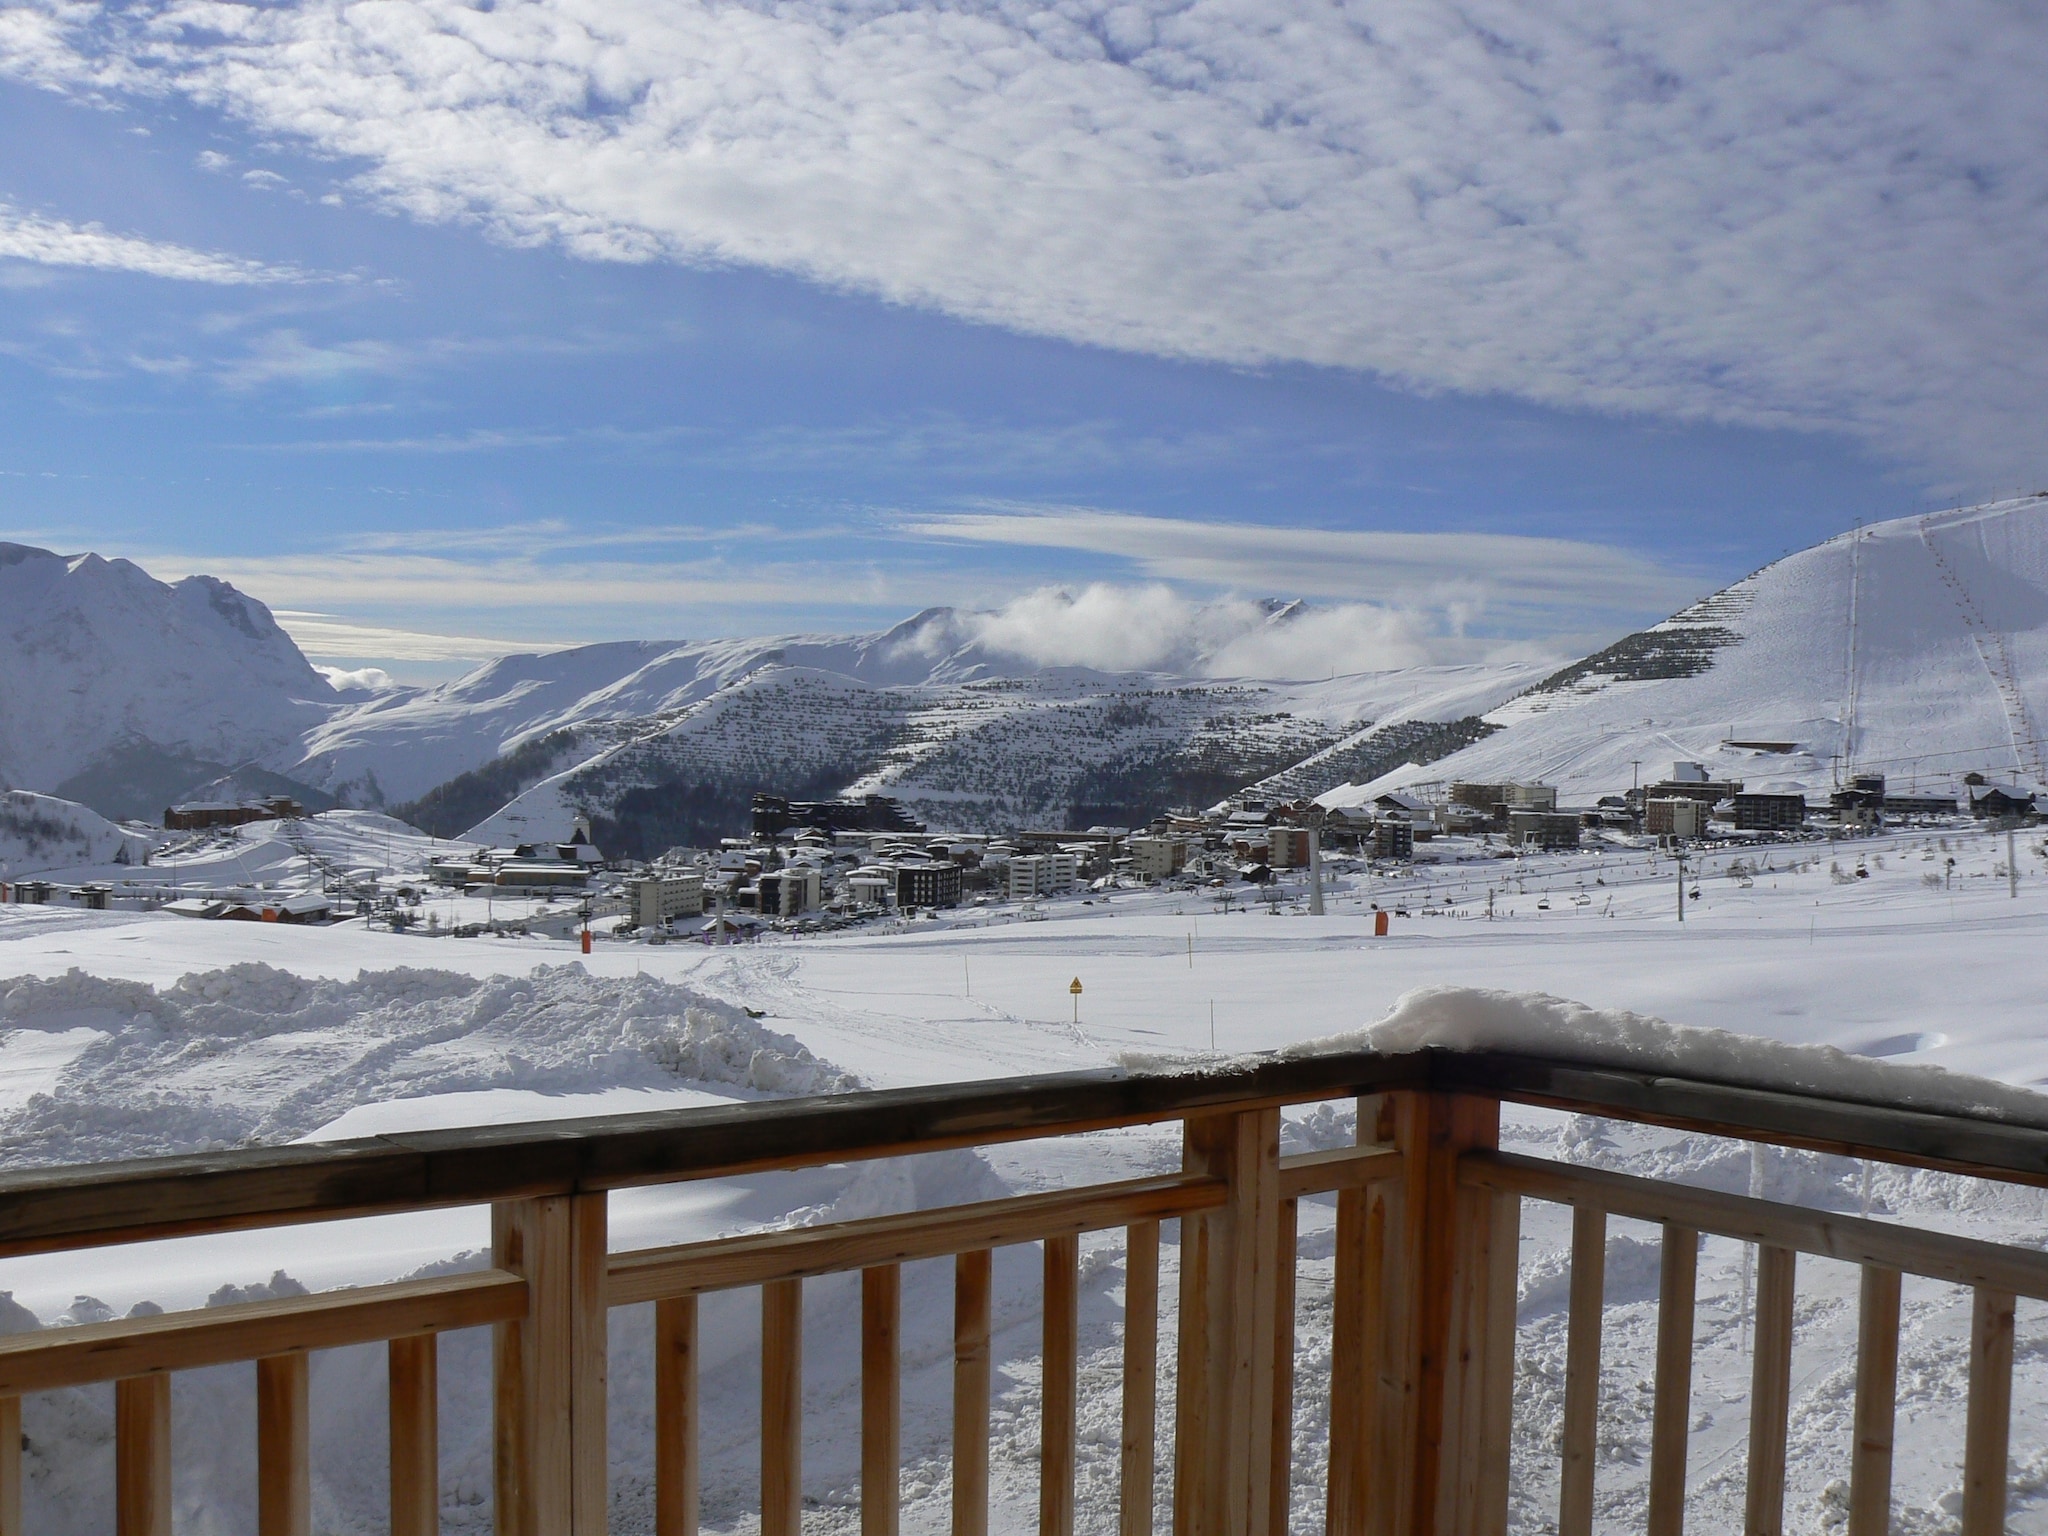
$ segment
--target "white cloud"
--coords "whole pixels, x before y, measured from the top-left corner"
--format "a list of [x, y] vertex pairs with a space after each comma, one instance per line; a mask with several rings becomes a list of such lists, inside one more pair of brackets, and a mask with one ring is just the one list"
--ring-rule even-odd
[[306, 275], [293, 268], [269, 265], [233, 256], [200, 251], [174, 244], [110, 233], [96, 224], [79, 225], [26, 213], [0, 203], [0, 257], [47, 266], [123, 271], [170, 279], [225, 285], [273, 284], [304, 281]]
[[1355, 600], [1438, 612], [1454, 632], [1487, 617], [1496, 627], [1550, 629], [1583, 627], [1585, 613], [1622, 614], [1670, 611], [1701, 595], [1699, 581], [1625, 549], [1579, 541], [1496, 534], [1351, 531], [1173, 519], [1082, 507], [1004, 508], [907, 519], [902, 530], [915, 536], [1013, 546], [1082, 551], [1126, 559], [1139, 574], [1218, 589]]
[[358, 189], [426, 219], [475, 218], [513, 241], [553, 241], [591, 258], [684, 258], [765, 266], [1031, 331], [1170, 355], [1367, 369], [1420, 387], [1505, 392], [1547, 403], [1759, 424], [1847, 428], [1897, 451], [1996, 469], [2037, 467], [2036, 429], [2048, 396], [2048, 93], [2048, 11], [1991, 0], [1672, 5], [1658, 0], [1382, 0], [1112, 0], [734, 4], [700, 0], [390, 0], [277, 7], [166, 0], [137, 7], [31, 0], [0, 19], [0, 69], [81, 93], [176, 92], [360, 166]]
[[396, 686], [396, 680], [384, 669], [372, 666], [349, 669], [333, 666], [316, 666], [315, 670], [321, 673], [338, 692], [380, 692], [389, 690]]
[[1201, 603], [1160, 584], [1137, 586], [1097, 583], [1075, 592], [1052, 586], [1025, 593], [992, 612], [960, 616], [961, 635], [989, 649], [1044, 665], [1087, 667], [1110, 671], [1158, 670], [1190, 675], [1295, 679], [1408, 667], [1445, 659], [1440, 641], [1417, 616], [1367, 604], [1309, 608], [1228, 598]]

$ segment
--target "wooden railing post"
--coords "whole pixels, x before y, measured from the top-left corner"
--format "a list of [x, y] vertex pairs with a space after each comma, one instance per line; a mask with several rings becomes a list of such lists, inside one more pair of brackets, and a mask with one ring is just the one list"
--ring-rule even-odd
[[258, 1448], [258, 1536], [311, 1536], [311, 1510], [309, 1415], [309, 1358], [304, 1352], [260, 1358], [256, 1363]]
[[655, 1434], [656, 1484], [656, 1536], [699, 1536], [700, 1444], [698, 1377], [698, 1297], [692, 1295], [656, 1301]]
[[991, 1377], [992, 1254], [986, 1248], [960, 1253], [956, 1259], [954, 1328], [952, 1536], [986, 1536], [988, 1526], [989, 1482], [989, 1436]]
[[[1326, 1536], [1365, 1536], [1370, 1440], [1371, 1313], [1367, 1297], [1369, 1274], [1376, 1272], [1378, 1255], [1372, 1253], [1367, 1240], [1375, 1197], [1370, 1189], [1346, 1188], [1337, 1195], [1332, 1294], [1332, 1332], [1329, 1401], [1329, 1456], [1325, 1511]], [[1367, 1111], [1361, 1104], [1361, 1123]]]
[[116, 1536], [171, 1536], [171, 1384], [169, 1375], [161, 1372], [118, 1380], [115, 1384], [116, 1452]]
[[1474, 1149], [1500, 1147], [1502, 1111], [1498, 1101], [1461, 1094], [1431, 1094], [1423, 1100], [1421, 1133], [1409, 1158], [1410, 1241], [1418, 1248], [1421, 1268], [1413, 1309], [1417, 1339], [1414, 1536], [1501, 1536], [1507, 1529], [1507, 1447], [1516, 1361], [1516, 1259], [1522, 1235], [1521, 1199], [1459, 1184], [1457, 1158]]
[[801, 1536], [801, 1462], [803, 1306], [803, 1280], [786, 1278], [762, 1286], [761, 1389], [761, 1536]]
[[2003, 1536], [2006, 1526], [2011, 1395], [2015, 1320], [2015, 1296], [1981, 1287], [1974, 1288], [1965, 1437], [1965, 1455], [1961, 1536]]
[[1133, 1224], [1127, 1234], [1118, 1536], [1153, 1536], [1157, 1383], [1158, 1305], [1160, 1224], [1153, 1221]]
[[1652, 1424], [1651, 1464], [1646, 1521], [1648, 1536], [1681, 1536], [1684, 1520], [1688, 1449], [1691, 1426], [1690, 1395], [1696, 1301], [1698, 1230], [1668, 1220], [1663, 1224]]
[[1471, 1095], [1391, 1094], [1394, 1140], [1408, 1155], [1397, 1217], [1389, 1217], [1384, 1289], [1397, 1308], [1387, 1322], [1410, 1329], [1407, 1339], [1387, 1338], [1377, 1412], [1408, 1409], [1413, 1427], [1380, 1426], [1382, 1446], [1391, 1432], [1412, 1444], [1412, 1459], [1380, 1464], [1409, 1467], [1409, 1487], [1375, 1531], [1413, 1536], [1500, 1536], [1506, 1529], [1520, 1199], [1459, 1183], [1458, 1158], [1468, 1150], [1498, 1147], [1499, 1102]]
[[22, 1517], [21, 1409], [19, 1396], [0, 1396], [0, 1536], [23, 1536]]
[[1901, 1272], [1892, 1268], [1865, 1264], [1862, 1269], [1848, 1536], [1886, 1536], [1890, 1528], [1898, 1350], [1901, 1308]]
[[1041, 1381], [1040, 1536], [1073, 1536], [1077, 1447], [1079, 1252], [1078, 1237], [1071, 1233], [1047, 1238], [1043, 1243], [1042, 1364]]
[[438, 1393], [438, 1345], [433, 1333], [392, 1339], [387, 1346], [391, 1536], [435, 1536], [439, 1529]]
[[1277, 1107], [1189, 1118], [1185, 1125], [1185, 1170], [1225, 1179], [1229, 1192], [1222, 1208], [1182, 1221], [1174, 1521], [1175, 1536], [1269, 1536], [1274, 1335], [1276, 1314], [1279, 1208]]
[[528, 1282], [528, 1310], [525, 1318], [497, 1325], [495, 1355], [496, 1529], [504, 1536], [603, 1536], [609, 1512], [605, 1412], [609, 1323], [603, 1286], [606, 1272], [606, 1196], [599, 1194], [500, 1202], [493, 1207], [494, 1264]]
[[1592, 1536], [1604, 1303], [1606, 1214], [1596, 1208], [1574, 1208], [1569, 1297], [1566, 1387], [1563, 1420], [1558, 1536]]
[[861, 1536], [897, 1536], [900, 1519], [900, 1471], [901, 1373], [900, 1369], [901, 1271], [898, 1265], [868, 1267], [862, 1274], [862, 1389]]

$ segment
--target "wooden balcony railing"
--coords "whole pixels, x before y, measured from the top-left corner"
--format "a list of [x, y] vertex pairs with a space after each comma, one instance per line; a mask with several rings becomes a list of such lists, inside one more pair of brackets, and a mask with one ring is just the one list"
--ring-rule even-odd
[[[0, 1338], [0, 1536], [21, 1532], [20, 1396], [93, 1381], [116, 1383], [116, 1519], [122, 1536], [169, 1536], [174, 1447], [169, 1372], [255, 1360], [261, 1536], [306, 1536], [310, 1529], [308, 1352], [389, 1341], [391, 1530], [401, 1536], [437, 1531], [436, 1334], [494, 1327], [495, 1528], [508, 1536], [589, 1536], [607, 1527], [606, 1381], [610, 1308], [655, 1304], [655, 1527], [664, 1536], [696, 1536], [699, 1492], [698, 1297], [743, 1287], [760, 1293], [762, 1536], [798, 1536], [801, 1519], [802, 1300], [809, 1278], [861, 1274], [861, 1536], [898, 1530], [901, 1264], [954, 1260], [952, 1526], [959, 1536], [988, 1530], [992, 1249], [1042, 1244], [1044, 1278], [1040, 1532], [1071, 1536], [1075, 1521], [1079, 1235], [1119, 1227], [1127, 1237], [1118, 1536], [1153, 1536], [1161, 1223], [1180, 1224], [1171, 1525], [1174, 1536], [1283, 1536], [1288, 1524], [1294, 1401], [1296, 1211], [1304, 1196], [1336, 1195], [1326, 1528], [1330, 1536], [1491, 1536], [1507, 1527], [1519, 1221], [1525, 1199], [1574, 1210], [1558, 1531], [1583, 1536], [1592, 1529], [1605, 1225], [1610, 1215], [1660, 1223], [1664, 1231], [1648, 1507], [1650, 1536], [1676, 1536], [1683, 1525], [1698, 1233], [1716, 1233], [1760, 1248], [1745, 1529], [1754, 1536], [1783, 1529], [1794, 1265], [1803, 1253], [1863, 1266], [1849, 1536], [1888, 1529], [1902, 1273], [1974, 1288], [1962, 1532], [1982, 1536], [2004, 1529], [2015, 1297], [2048, 1298], [2048, 1253], [1500, 1152], [1500, 1104], [1509, 1101], [2038, 1185], [2048, 1184], [2048, 1126], [1885, 1106], [1533, 1056], [1433, 1051], [1292, 1058], [1180, 1075], [1084, 1074], [19, 1173], [0, 1179], [0, 1256], [487, 1202], [493, 1217], [493, 1268], [475, 1273]], [[882, 1217], [629, 1252], [607, 1251], [607, 1193], [626, 1187], [1168, 1122], [1184, 1123], [1181, 1173]], [[1355, 1096], [1360, 1145], [1303, 1157], [1278, 1154], [1282, 1105]]]

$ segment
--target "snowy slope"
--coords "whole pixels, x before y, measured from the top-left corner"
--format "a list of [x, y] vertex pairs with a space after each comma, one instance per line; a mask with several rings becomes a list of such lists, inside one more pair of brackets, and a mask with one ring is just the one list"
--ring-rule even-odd
[[[1990, 1091], [1951, 1077], [1945, 1095], [2010, 1109], [2048, 1077], [2036, 962], [2048, 925], [2048, 845], [2024, 840], [2018, 897], [2007, 894], [2003, 836], [1943, 831], [1780, 849], [1744, 881], [1716, 854], [1684, 927], [1647, 849], [1426, 868], [1402, 883], [1347, 873], [1328, 918], [1222, 914], [1169, 893], [1136, 893], [1032, 923], [931, 922], [912, 931], [714, 950], [601, 944], [586, 961], [570, 945], [189, 922], [164, 917], [1, 908], [0, 1131], [20, 1162], [653, 1108], [833, 1085], [840, 1074], [880, 1087], [1201, 1056], [1423, 1022], [1409, 990], [1438, 983], [1569, 995], [1601, 1013], [1550, 1005], [1549, 1048], [1633, 1039], [1713, 1072], [1760, 1055], [1746, 1042], [1668, 1035], [1642, 1013], [1880, 1059], [1995, 1075]], [[489, 1213], [470, 1209], [0, 1261], [0, 1328], [307, 1286], [320, 1289], [478, 1264]], [[614, 1246], [633, 1247], [1169, 1171], [1181, 1165], [1181, 1127], [1171, 1124], [917, 1160], [621, 1191], [609, 1206]], [[1785, 1149], [1760, 1160], [1728, 1141], [1509, 1106], [1502, 1141], [1509, 1151], [1850, 1213], [1867, 1197], [1857, 1163]], [[1688, 1529], [1740, 1530], [1753, 1358], [1754, 1253], [1716, 1238], [1701, 1246], [1687, 1481]], [[1894, 1530], [1953, 1532], [1968, 1382], [1970, 1291], [1908, 1279], [1905, 1294]], [[1851, 1441], [1858, 1275], [1855, 1265], [1800, 1259], [1786, 1531], [1837, 1533]], [[1657, 1229], [1615, 1220], [1607, 1238], [1597, 1530], [1642, 1530], [1660, 1261]], [[1571, 1214], [1531, 1200], [1522, 1210], [1511, 1532], [1554, 1530]], [[805, 1524], [851, 1531], [859, 1501], [859, 1280], [805, 1283]], [[750, 1530], [758, 1507], [759, 1297], [747, 1291], [703, 1301], [703, 1491], [709, 1529]], [[942, 1261], [903, 1269], [903, 1529], [938, 1536], [948, 1524], [953, 1271]], [[991, 1530], [1034, 1529], [1041, 1369], [1040, 1253], [1018, 1244], [996, 1257]], [[362, 1348], [314, 1355], [314, 1492], [322, 1530], [379, 1531], [385, 1508], [384, 1353]], [[176, 1375], [177, 1460], [181, 1530], [253, 1529], [253, 1381], [244, 1366]], [[1116, 1531], [1124, 1234], [1084, 1236], [1076, 1533]], [[61, 1536], [111, 1529], [111, 1395], [95, 1388], [25, 1399], [29, 1528]], [[1333, 1243], [1331, 1202], [1310, 1197], [1298, 1211], [1292, 1533], [1323, 1531]], [[1880, 1167], [1866, 1192], [1874, 1219], [2032, 1245], [2048, 1212], [2042, 1191]], [[487, 1332], [443, 1337], [441, 1528], [486, 1529], [490, 1492]], [[611, 1320], [611, 1530], [651, 1531], [652, 1328], [642, 1306]], [[2014, 1354], [2012, 1532], [2048, 1533], [2048, 1314], [2022, 1302]], [[1281, 1149], [1309, 1151], [1353, 1140], [1349, 1104], [1290, 1110]], [[1165, 1359], [1175, 1339], [1178, 1248], [1168, 1229], [1159, 1294]], [[1796, 1059], [1873, 1084], [1905, 1077], [1808, 1050]], [[1161, 1369], [1160, 1468], [1171, 1466], [1173, 1371]], [[1604, 906], [1530, 905], [1552, 887], [1602, 889]], [[1374, 939], [1368, 898], [1418, 910]], [[1482, 884], [1502, 896], [1497, 922], [1473, 915]], [[1868, 863], [1869, 879], [1836, 879], [1834, 864]], [[1077, 1024], [1066, 985], [1087, 982]]]
[[16, 544], [0, 546], [0, 785], [59, 792], [114, 815], [159, 814], [164, 797], [295, 740], [333, 710], [337, 696], [259, 603], [214, 578], [196, 576], [166, 585], [127, 561], [63, 555]]
[[1011, 660], [1000, 669], [962, 636], [963, 615], [935, 608], [873, 635], [801, 635], [705, 641], [630, 641], [500, 657], [441, 687], [380, 697], [344, 710], [307, 735], [300, 757], [278, 765], [309, 783], [362, 796], [373, 787], [387, 801], [402, 802], [540, 736], [612, 722], [642, 720], [687, 709], [769, 666], [810, 668], [880, 688], [963, 680], [999, 669], [1006, 675], [1035, 670]]
[[[1667, 621], [1549, 678], [1484, 716], [1498, 732], [1437, 763], [1391, 771], [1324, 797], [1332, 804], [1354, 804], [1386, 789], [1425, 781], [1534, 779], [1557, 784], [1566, 803], [1582, 803], [1629, 787], [1638, 761], [1645, 779], [1663, 775], [1673, 759], [1699, 759], [1717, 774], [1745, 781], [1792, 780], [1825, 790], [1835, 768], [1885, 773], [1895, 785], [1949, 790], [1964, 771], [2045, 779], [2041, 728], [2048, 719], [2048, 499], [2028, 498], [1875, 524], [1782, 559]], [[1791, 744], [1786, 752], [1741, 743]]]
[[[977, 614], [935, 607], [878, 633], [851, 636], [799, 635], [697, 642], [619, 642], [499, 658], [446, 685], [387, 694], [344, 708], [308, 734], [299, 753], [275, 756], [270, 766], [357, 803], [402, 803], [510, 752], [562, 732], [549, 767], [564, 770], [637, 737], [666, 729], [684, 714], [764, 673], [797, 671], [839, 678], [865, 694], [926, 689], [922, 704], [905, 704], [929, 723], [951, 700], [973, 717], [988, 694], [974, 686], [1021, 679], [1078, 691], [1103, 684], [1208, 686], [1207, 657], [1191, 651], [1157, 673], [1111, 673], [1047, 665], [992, 648], [977, 638]], [[1534, 675], [1529, 668], [1509, 667], [1417, 668], [1271, 686], [1285, 694], [1280, 706], [1333, 724], [1378, 718], [1387, 711], [1444, 695], [1462, 713], [1493, 704]], [[1308, 610], [1275, 604], [1266, 622], [1282, 628]]]
[[59, 798], [26, 791], [0, 791], [0, 875], [23, 876], [34, 872], [88, 866], [130, 867], [141, 862], [150, 847], [149, 837], [121, 828], [87, 807]]
[[[1250, 783], [1270, 780], [1385, 720], [1452, 719], [1495, 704], [1531, 679], [1535, 669], [1517, 666], [1418, 668], [1293, 684], [1043, 669], [1028, 675], [876, 686], [842, 672], [775, 663], [685, 708], [617, 733], [595, 755], [550, 775], [462, 834], [473, 841], [512, 842], [564, 836], [578, 813], [592, 817], [601, 845], [642, 856], [673, 844], [699, 842], [743, 824], [748, 796], [758, 788], [794, 795], [889, 793], [934, 827], [970, 831], [1037, 825], [1134, 824], [1172, 805], [1206, 805]], [[1325, 790], [1342, 777], [1332, 772], [1305, 787]]]

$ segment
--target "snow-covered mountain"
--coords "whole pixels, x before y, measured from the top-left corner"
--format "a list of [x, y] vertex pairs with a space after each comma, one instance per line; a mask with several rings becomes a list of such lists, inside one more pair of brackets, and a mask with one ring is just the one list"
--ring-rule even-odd
[[[1411, 719], [1450, 720], [1492, 706], [1541, 673], [1535, 666], [1422, 667], [1296, 682], [1208, 678], [1180, 672], [1108, 672], [1038, 663], [987, 645], [976, 615], [939, 607], [876, 634], [669, 643], [621, 643], [502, 658], [440, 688], [394, 694], [342, 709], [307, 737], [303, 755], [271, 766], [354, 802], [400, 805], [435, 832], [513, 841], [565, 835], [576, 814], [592, 815], [605, 845], [633, 853], [733, 832], [745, 824], [748, 798], [760, 788], [801, 796], [887, 791], [936, 824], [959, 828], [1128, 818], [1173, 803], [1203, 802], [1281, 773], [1377, 727]], [[1283, 630], [1306, 610], [1272, 603], [1262, 622]], [[1309, 774], [1318, 790], [1343, 778], [1336, 770]]]
[[333, 712], [338, 698], [261, 603], [205, 575], [166, 585], [131, 563], [0, 542], [0, 786], [51, 791], [111, 815], [158, 815], [166, 799], [259, 755], [284, 749]]
[[761, 788], [797, 796], [887, 793], [933, 825], [962, 830], [1141, 822], [1170, 805], [1206, 805], [1250, 784], [1307, 776], [1313, 789], [1328, 788], [1343, 776], [1302, 766], [1340, 746], [1410, 722], [1453, 720], [1491, 706], [1542, 672], [1529, 666], [1411, 668], [1293, 684], [1035, 668], [1021, 675], [875, 686], [838, 672], [777, 662], [679, 709], [641, 720], [539, 738], [560, 745], [564, 763], [463, 835], [498, 842], [560, 837], [579, 813], [592, 817], [601, 845], [637, 853], [708, 838], [715, 827], [743, 826], [750, 793]]
[[83, 866], [140, 864], [145, 861], [152, 842], [147, 835], [120, 827], [86, 807], [60, 798], [24, 791], [0, 791], [0, 875], [17, 877], [44, 870], [71, 869]]
[[[584, 813], [617, 852], [640, 852], [738, 831], [755, 789], [804, 796], [885, 791], [934, 824], [962, 828], [1134, 821], [1168, 804], [1208, 803], [1245, 786], [1348, 803], [1388, 788], [1453, 778], [1549, 780], [1579, 803], [1694, 758], [1733, 778], [1826, 785], [1838, 768], [1886, 772], [1897, 783], [1947, 786], [1969, 768], [2048, 779], [2039, 727], [2048, 719], [2048, 498], [2031, 498], [1877, 524], [1786, 558], [1657, 625], [1559, 671], [1524, 665], [1374, 669], [1308, 681], [1210, 677], [1216, 659], [1191, 652], [1146, 671], [1094, 671], [1029, 659], [990, 643], [988, 616], [936, 608], [872, 635], [618, 643], [500, 658], [442, 687], [337, 695], [257, 603], [206, 577], [166, 586], [127, 564], [0, 545], [0, 779], [130, 815], [236, 768], [235, 783], [303, 784], [351, 805], [398, 808], [432, 832], [519, 840], [563, 834]], [[1281, 636], [1306, 610], [1276, 602], [1256, 617]]]
[[1483, 715], [1490, 733], [1451, 756], [1367, 777], [1323, 798], [1343, 805], [1426, 780], [1537, 780], [1557, 784], [1566, 803], [1583, 803], [1666, 773], [1672, 760], [1698, 760], [1722, 776], [1750, 782], [1791, 780], [1825, 792], [1838, 772], [1880, 772], [1898, 786], [1950, 790], [1965, 771], [2048, 781], [2041, 728], [2048, 723], [2048, 497], [2037, 496], [1873, 524], [1780, 560], [1667, 620], [1556, 673]]

